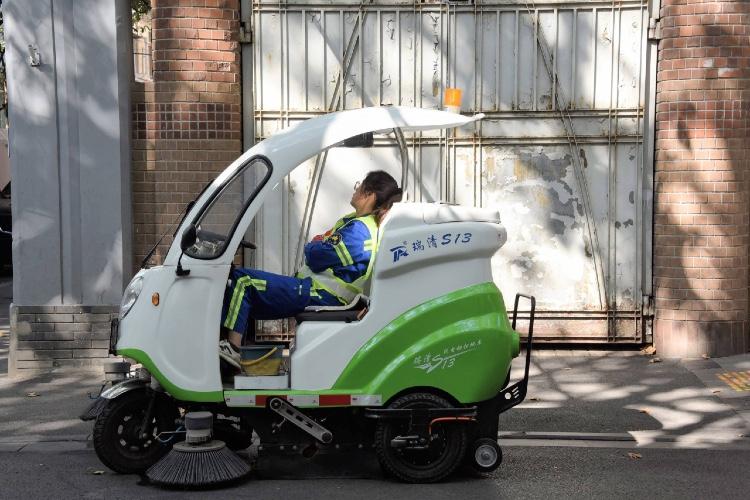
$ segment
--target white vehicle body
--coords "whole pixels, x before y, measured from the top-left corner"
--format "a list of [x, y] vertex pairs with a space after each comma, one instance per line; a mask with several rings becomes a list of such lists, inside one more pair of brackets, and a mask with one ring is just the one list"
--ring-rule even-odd
[[[404, 131], [450, 128], [470, 124], [482, 116], [468, 117], [441, 111], [399, 107], [376, 107], [335, 113], [309, 120], [260, 142], [241, 156], [222, 172], [198, 199], [181, 224], [163, 265], [141, 270], [133, 280], [141, 283], [141, 293], [120, 322], [117, 351], [138, 350], [149, 358], [153, 375], [177, 398], [182, 391], [196, 401], [217, 401], [223, 397], [217, 350], [222, 304], [231, 263], [243, 237], [269, 192], [275, 189], [287, 174], [307, 159], [356, 135], [399, 128]], [[415, 306], [459, 288], [492, 280], [489, 257], [503, 244], [505, 236], [496, 211], [422, 203], [396, 204], [380, 228], [381, 240], [372, 275], [370, 312], [359, 322], [305, 322], [298, 326], [295, 348], [291, 358], [291, 389], [318, 390], [330, 388], [357, 350], [394, 318]], [[269, 177], [244, 209], [222, 254], [210, 260], [182, 255], [180, 244], [182, 235], [228, 181], [250, 161], [258, 157], [265, 158], [272, 166]], [[450, 241], [419, 252], [407, 248], [408, 257], [397, 256], [396, 248], [421, 242], [424, 246], [431, 236]], [[176, 272], [179, 258], [182, 266], [191, 272], [180, 277]], [[159, 293], [159, 305], [153, 305], [150, 298]]]

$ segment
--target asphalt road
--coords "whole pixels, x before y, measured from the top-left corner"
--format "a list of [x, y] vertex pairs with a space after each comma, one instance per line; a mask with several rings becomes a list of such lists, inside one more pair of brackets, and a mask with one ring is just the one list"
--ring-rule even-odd
[[343, 464], [346, 473], [337, 474], [335, 465], [330, 463], [327, 475], [302, 468], [292, 473], [299, 479], [262, 479], [255, 476], [236, 486], [219, 490], [195, 492], [166, 491], [144, 483], [138, 476], [118, 476], [102, 466], [92, 451], [82, 450], [63, 453], [28, 452], [0, 454], [0, 469], [2, 473], [2, 498], [56, 498], [195, 498], [318, 499], [355, 498], [359, 500], [412, 498], [429, 499], [572, 498], [746, 498], [750, 485], [748, 470], [750, 451], [712, 450], [636, 450], [643, 458], [629, 458], [627, 449], [541, 447], [505, 447], [505, 462], [492, 478], [482, 479], [459, 475], [446, 482], [433, 485], [408, 485], [395, 482], [380, 475], [370, 456]]

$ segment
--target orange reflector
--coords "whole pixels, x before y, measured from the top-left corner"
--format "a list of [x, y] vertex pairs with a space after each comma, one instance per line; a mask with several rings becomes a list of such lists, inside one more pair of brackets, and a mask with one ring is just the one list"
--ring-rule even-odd
[[449, 87], [445, 89], [444, 104], [447, 110], [455, 112], [460, 112], [462, 96], [462, 90], [458, 88], [449, 88]]
[[160, 297], [158, 292], [154, 292], [156, 293], [153, 293], [151, 299], [152, 303], [154, 306], [158, 306], [160, 301]]

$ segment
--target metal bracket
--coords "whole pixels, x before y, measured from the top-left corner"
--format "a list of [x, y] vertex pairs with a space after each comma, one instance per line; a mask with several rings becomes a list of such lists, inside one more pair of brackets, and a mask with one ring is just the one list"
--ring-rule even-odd
[[642, 295], [642, 313], [644, 317], [649, 317], [654, 315], [654, 308], [653, 297], [650, 295]]
[[28, 63], [30, 67], [37, 67], [41, 66], [41, 56], [39, 52], [37, 47], [30, 44], [28, 46], [29, 57], [28, 55]]
[[649, 41], [658, 41], [662, 39], [662, 31], [661, 27], [660, 20], [655, 18], [649, 18], [648, 33], [647, 37]]
[[502, 413], [519, 404], [524, 400], [526, 396], [529, 376], [531, 356], [536, 301], [535, 297], [518, 293], [515, 298], [512, 322], [512, 329], [516, 329], [519, 302], [520, 298], [527, 299], [530, 303], [530, 307], [529, 324], [527, 336], [525, 359], [524, 375], [521, 380], [501, 391], [498, 395], [500, 401], [498, 409], [498, 413]]
[[249, 21], [241, 21], [239, 27], [239, 42], [242, 44], [253, 44], [253, 31], [251, 25]]
[[367, 418], [383, 420], [406, 420], [415, 421], [420, 416], [425, 419], [425, 426], [434, 418], [453, 417], [477, 417], [477, 408], [476, 406], [461, 408], [430, 408], [423, 412], [415, 418], [416, 409], [404, 408], [367, 408], [364, 415]]
[[331, 432], [313, 420], [283, 399], [274, 396], [269, 403], [269, 408], [276, 413], [322, 443], [327, 444], [331, 442], [333, 437]]

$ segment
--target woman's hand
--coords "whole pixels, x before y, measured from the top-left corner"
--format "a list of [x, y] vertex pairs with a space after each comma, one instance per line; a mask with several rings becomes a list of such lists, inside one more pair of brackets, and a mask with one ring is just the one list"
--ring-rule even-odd
[[330, 230], [325, 233], [321, 235], [317, 235], [313, 237], [311, 241], [322, 241], [326, 238], [329, 237], [332, 233]]

